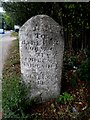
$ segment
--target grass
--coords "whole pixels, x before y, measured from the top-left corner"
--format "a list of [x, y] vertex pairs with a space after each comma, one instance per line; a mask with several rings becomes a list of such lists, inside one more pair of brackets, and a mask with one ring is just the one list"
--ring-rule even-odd
[[3, 88], [2, 92], [3, 102], [2, 100], [3, 115], [3, 119], [8, 119], [6, 118], [13, 119], [11, 118], [15, 119], [13, 118], [22, 119], [24, 118], [25, 119], [29, 116], [24, 112], [27, 108], [27, 104], [26, 100], [27, 101], [25, 97], [22, 96], [26, 96], [26, 92], [28, 91], [25, 91], [26, 89], [21, 81], [20, 68], [20, 63], [19, 48], [19, 44], [18, 40], [14, 40], [11, 47], [10, 47], [9, 51], [10, 51], [4, 65], [3, 72], [2, 88]]
[[[20, 67], [20, 62], [19, 49], [19, 45], [18, 40], [14, 40], [9, 52], [8, 57], [4, 65], [3, 74], [3, 81], [2, 85], [3, 89], [2, 94], [3, 99], [2, 103], [3, 111], [3, 119], [7, 118], [12, 119], [10, 118], [17, 119], [21, 119], [44, 120], [50, 120], [48, 119], [55, 120], [90, 120], [90, 105], [89, 86], [89, 82], [85, 82], [78, 80], [77, 82], [77, 86], [73, 87], [70, 86], [70, 84], [66, 84], [67, 87], [66, 88], [64, 87], [66, 91], [62, 91], [62, 95], [58, 98], [44, 103], [38, 104], [29, 104], [27, 100], [28, 99], [23, 96], [26, 96], [26, 91], [23, 90], [25, 89], [23, 85], [22, 83], [21, 85]], [[69, 80], [71, 74], [72, 74], [70, 70], [67, 74], [69, 78], [67, 79]], [[65, 82], [63, 78], [64, 84], [65, 84], [66, 80]], [[71, 100], [71, 99], [73, 96], [73, 100]], [[67, 94], [64, 93], [68, 92], [67, 93]], [[69, 100], [70, 99], [70, 102]]]
[[19, 54], [18, 50], [19, 52], [19, 47], [18, 40], [14, 40], [16, 41], [13, 41], [13, 45], [11, 46], [10, 51], [8, 55], [8, 57], [5, 62], [3, 72], [3, 79], [9, 79], [13, 77], [11, 76], [15, 76], [20, 77], [20, 59]]
[[14, 30], [11, 34], [12, 37], [16, 37], [17, 36], [18, 38], [18, 32], [14, 32]]
[[3, 78], [2, 89], [3, 87], [2, 91], [2, 95], [3, 99], [2, 105], [4, 112], [4, 117], [6, 118], [11, 117], [15, 117], [15, 118], [19, 116], [17, 115], [18, 116], [14, 115], [17, 113], [13, 112], [12, 108], [13, 110], [14, 108], [17, 112], [18, 105], [20, 101], [20, 97], [19, 99], [20, 95], [20, 59], [19, 54], [18, 50], [19, 52], [18, 40], [14, 40], [16, 41], [13, 41], [13, 43], [9, 51], [10, 51], [8, 55], [7, 59], [4, 65], [3, 74]]

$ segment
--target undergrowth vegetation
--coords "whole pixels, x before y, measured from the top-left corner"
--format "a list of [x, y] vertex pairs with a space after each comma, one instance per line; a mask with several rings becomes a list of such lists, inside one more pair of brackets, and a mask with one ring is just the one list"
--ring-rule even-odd
[[13, 40], [13, 45], [11, 46], [9, 55], [4, 66], [3, 72], [2, 89], [3, 87], [2, 95], [3, 99], [2, 103], [3, 111], [3, 119], [5, 119], [9, 118], [9, 119], [13, 118], [23, 119], [44, 120], [50, 120], [48, 119], [55, 120], [89, 120], [90, 118], [90, 96], [89, 92], [90, 80], [88, 77], [89, 74], [88, 69], [88, 60], [87, 53], [84, 51], [79, 51], [75, 53], [74, 51], [65, 51], [64, 58], [63, 68], [62, 81], [62, 89], [61, 94], [58, 98], [54, 99], [51, 99], [51, 100], [44, 103], [39, 104], [35, 103], [30, 103], [28, 102], [28, 98], [26, 98], [27, 90], [21, 81], [20, 70], [20, 64], [19, 49], [18, 40], [14, 41]]

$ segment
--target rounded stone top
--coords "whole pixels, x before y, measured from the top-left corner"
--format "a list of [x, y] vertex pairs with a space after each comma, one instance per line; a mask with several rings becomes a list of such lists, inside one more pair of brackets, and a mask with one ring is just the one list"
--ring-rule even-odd
[[[20, 31], [25, 30], [25, 28], [30, 26], [36, 26], [34, 25], [39, 26], [41, 25], [44, 24], [42, 25], [47, 24], [48, 26], [48, 28], [51, 23], [52, 25], [57, 27], [60, 28], [60, 25], [50, 17], [47, 15], [37, 15], [30, 18], [30, 19], [26, 21], [20, 29]], [[30, 27], [32, 28], [34, 27]]]

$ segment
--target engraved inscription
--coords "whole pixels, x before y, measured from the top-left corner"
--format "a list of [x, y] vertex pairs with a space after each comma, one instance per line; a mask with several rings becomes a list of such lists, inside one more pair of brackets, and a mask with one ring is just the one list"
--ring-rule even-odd
[[37, 97], [37, 100], [40, 96], [41, 100], [40, 102], [48, 100], [48, 99], [57, 97], [60, 93], [61, 85], [61, 81], [62, 65], [64, 46], [64, 42], [60, 33], [61, 28], [60, 28], [59, 24], [54, 21], [53, 19], [46, 15], [38, 15], [34, 17], [33, 17], [24, 24], [20, 29], [19, 35], [20, 41], [20, 55], [21, 71], [23, 78], [23, 79], [27, 86], [30, 84], [30, 89], [28, 92], [29, 99], [32, 99], [33, 97]]

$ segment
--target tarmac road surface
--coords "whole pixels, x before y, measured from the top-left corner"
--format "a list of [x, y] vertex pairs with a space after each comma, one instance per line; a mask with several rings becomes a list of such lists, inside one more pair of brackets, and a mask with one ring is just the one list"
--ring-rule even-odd
[[0, 78], [2, 75], [2, 71], [4, 62], [6, 58], [8, 51], [9, 48], [12, 42], [12, 41], [16, 39], [16, 37], [11, 37], [11, 35], [10, 37], [11, 33], [12, 32], [8, 31], [4, 34], [0, 34]]
[[12, 42], [12, 41], [16, 39], [16, 37], [11, 37], [11, 35], [10, 37], [11, 33], [12, 32], [9, 31], [5, 32], [5, 34], [0, 34], [0, 120], [1, 120], [2, 116], [2, 73], [3, 65], [5, 61], [6, 57], [8, 53], [9, 48]]

